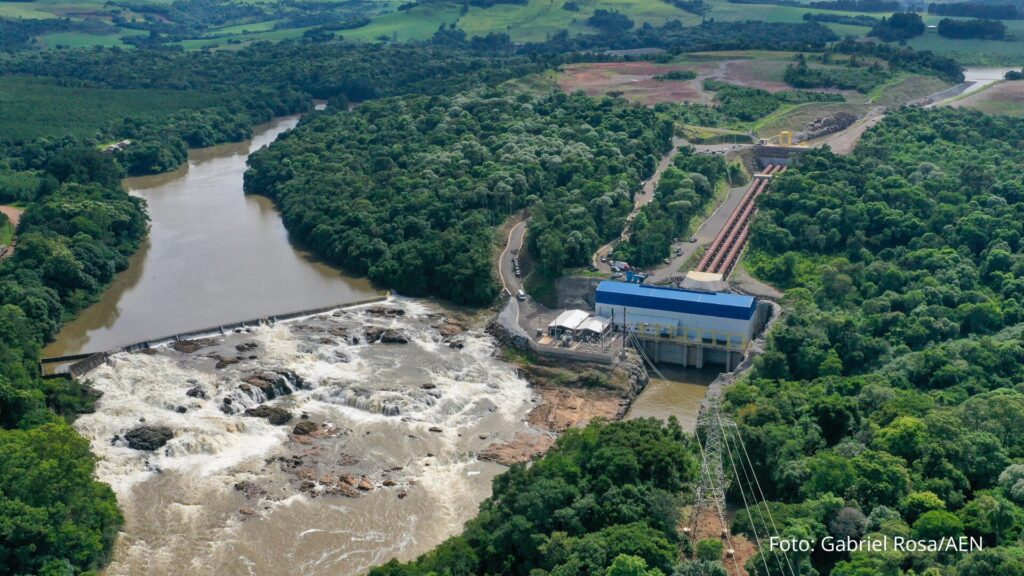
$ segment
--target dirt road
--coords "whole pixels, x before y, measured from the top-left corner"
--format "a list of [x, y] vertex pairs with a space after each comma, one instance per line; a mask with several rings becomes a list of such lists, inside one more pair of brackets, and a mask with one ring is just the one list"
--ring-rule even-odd
[[[17, 228], [19, 222], [24, 210], [13, 206], [5, 205], [0, 205], [0, 212], [7, 216], [12, 225]], [[0, 258], [10, 257], [14, 253], [15, 245], [13, 241], [10, 246], [6, 246], [2, 249], [0, 249]]]
[[628, 240], [631, 223], [641, 208], [650, 203], [653, 199], [655, 191], [662, 175], [676, 156], [681, 146], [687, 145], [686, 141], [677, 137], [673, 137], [673, 147], [660, 161], [651, 177], [644, 182], [641, 191], [634, 196], [634, 208], [627, 217], [625, 226], [619, 238], [600, 247], [592, 257], [592, 265], [602, 272], [611, 272], [609, 262], [601, 262], [602, 257], [606, 257], [618, 243]]

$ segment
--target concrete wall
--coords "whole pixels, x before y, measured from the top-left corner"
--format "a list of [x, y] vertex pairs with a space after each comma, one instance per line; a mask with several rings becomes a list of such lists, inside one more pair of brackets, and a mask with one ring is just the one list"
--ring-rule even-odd
[[720, 365], [726, 371], [732, 370], [743, 361], [744, 354], [736, 351], [729, 351], [719, 348], [654, 339], [637, 339], [637, 343], [642, 346], [647, 357], [653, 362], [673, 364], [689, 367], [703, 368], [707, 365]]

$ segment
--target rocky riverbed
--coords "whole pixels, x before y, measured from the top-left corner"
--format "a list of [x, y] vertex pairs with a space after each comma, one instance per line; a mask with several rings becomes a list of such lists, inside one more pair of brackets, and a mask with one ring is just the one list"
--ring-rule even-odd
[[495, 340], [483, 332], [482, 321], [421, 301], [393, 300], [384, 303], [117, 356], [87, 376], [103, 395], [94, 414], [84, 415], [75, 423], [100, 457], [99, 477], [114, 486], [126, 515], [126, 524], [107, 574], [166, 574], [251, 573], [356, 574], [393, 557], [413, 558], [457, 531], [490, 492], [490, 480], [505, 468], [480, 457], [493, 445], [526, 437], [550, 446], [551, 434], [530, 425], [526, 417], [540, 400], [514, 367], [497, 358]]
[[507, 465], [537, 457], [552, 446], [558, 433], [596, 418], [619, 419], [646, 382], [646, 373], [630, 358], [611, 370], [584, 365], [557, 363], [505, 354], [496, 339], [483, 331], [483, 316], [463, 317], [453, 311], [418, 301], [394, 301], [121, 355], [88, 375], [102, 395], [95, 412], [75, 422], [100, 456], [99, 476], [114, 487], [128, 519], [107, 574], [207, 574], [212, 568], [232, 573], [356, 574], [393, 557], [410, 559], [456, 533], [490, 491], [490, 480]]

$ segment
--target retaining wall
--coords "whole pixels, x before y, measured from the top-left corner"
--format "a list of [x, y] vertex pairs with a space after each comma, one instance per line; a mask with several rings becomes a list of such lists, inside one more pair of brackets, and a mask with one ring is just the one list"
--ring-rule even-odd
[[354, 302], [262, 317], [225, 325], [220, 325], [151, 339], [130, 344], [114, 350], [41, 359], [39, 363], [41, 372], [44, 365], [79, 360], [65, 368], [59, 368], [51, 374], [42, 373], [45, 378], [62, 377], [77, 378], [94, 369], [106, 361], [110, 355], [122, 352], [133, 352], [182, 340], [221, 335], [239, 329], [264, 325], [272, 325], [277, 322], [316, 315], [336, 310], [356, 307], [369, 304], [386, 301], [390, 295], [384, 295]]

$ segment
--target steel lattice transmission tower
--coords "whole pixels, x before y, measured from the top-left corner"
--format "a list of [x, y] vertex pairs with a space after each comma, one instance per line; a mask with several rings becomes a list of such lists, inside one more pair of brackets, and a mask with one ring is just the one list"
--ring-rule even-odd
[[723, 530], [727, 530], [725, 515], [725, 477], [723, 469], [723, 428], [735, 425], [731, 419], [721, 413], [721, 385], [712, 384], [705, 399], [702, 403], [696, 422], [696, 432], [699, 436], [703, 431], [704, 439], [702, 454], [701, 477], [696, 493], [696, 498], [688, 523], [690, 536], [696, 544], [699, 519], [710, 512], [719, 518]]

